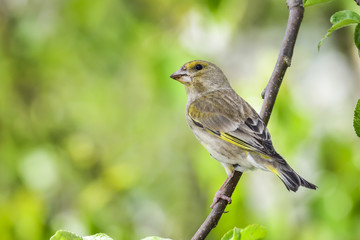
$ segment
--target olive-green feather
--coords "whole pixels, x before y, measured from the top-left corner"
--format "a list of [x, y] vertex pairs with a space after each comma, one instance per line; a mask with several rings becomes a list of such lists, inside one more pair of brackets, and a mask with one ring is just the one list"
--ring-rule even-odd
[[264, 123], [253, 108], [244, 100], [240, 97], [231, 89], [223, 89], [209, 93], [204, 96], [200, 97], [190, 104], [188, 111], [189, 116], [196, 122], [213, 133], [216, 132], [218, 137], [226, 141], [239, 146], [245, 149], [254, 151], [270, 157], [281, 158], [274, 149], [270, 137], [270, 135]]

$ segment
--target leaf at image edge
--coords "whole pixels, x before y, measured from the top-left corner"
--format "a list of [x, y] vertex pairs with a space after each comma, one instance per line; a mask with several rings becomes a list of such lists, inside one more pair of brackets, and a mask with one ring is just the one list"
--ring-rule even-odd
[[222, 240], [240, 240], [241, 238], [241, 233], [242, 229], [235, 227], [234, 228], [230, 230], [226, 233], [225, 233], [221, 239]]
[[49, 239], [52, 240], [82, 240], [82, 237], [77, 235], [77, 234], [64, 230], [59, 230]]
[[94, 235], [82, 237], [76, 234], [69, 231], [63, 230], [59, 230], [49, 239], [52, 240], [114, 240], [111, 238], [103, 233], [98, 233]]
[[358, 49], [359, 57], [360, 55], [360, 23], [358, 24], [357, 25], [354, 32], [354, 42], [356, 46]]
[[335, 13], [330, 17], [330, 21], [333, 25], [337, 24], [342, 21], [347, 20], [351, 20], [355, 22], [353, 23], [360, 23], [360, 15], [353, 11], [349, 10], [343, 10]]
[[313, 5], [329, 2], [334, 0], [304, 0], [303, 2], [303, 6], [306, 7], [313, 6]]
[[264, 238], [266, 235], [266, 228], [258, 224], [248, 225], [245, 229], [244, 228], [241, 232], [242, 240], [256, 240]]
[[81, 239], [86, 240], [114, 240], [107, 235], [103, 233], [97, 233], [97, 234], [89, 236], [85, 236]]
[[345, 11], [340, 11], [335, 13], [331, 16], [330, 21], [333, 25], [329, 28], [325, 36], [319, 41], [318, 46], [318, 51], [319, 51], [322, 44], [325, 39], [331, 36], [332, 32], [333, 32], [339, 29], [353, 24], [360, 23], [360, 16], [356, 13], [352, 11], [348, 10], [343, 10]]
[[163, 238], [155, 236], [149, 236], [151, 237], [147, 237], [140, 240], [172, 240], [168, 238]]
[[355, 108], [354, 115], [354, 119], [353, 123], [354, 129], [358, 137], [360, 137], [360, 99], [359, 99]]

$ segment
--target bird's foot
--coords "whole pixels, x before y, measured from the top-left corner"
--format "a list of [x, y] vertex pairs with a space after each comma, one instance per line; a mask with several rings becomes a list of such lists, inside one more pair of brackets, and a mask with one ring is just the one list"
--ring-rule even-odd
[[224, 193], [220, 190], [218, 191], [217, 191], [214, 197], [213, 202], [210, 207], [212, 209], [219, 200], [220, 199], [226, 200], [229, 203], [227, 204], [231, 204], [232, 200], [231, 198], [223, 194]]

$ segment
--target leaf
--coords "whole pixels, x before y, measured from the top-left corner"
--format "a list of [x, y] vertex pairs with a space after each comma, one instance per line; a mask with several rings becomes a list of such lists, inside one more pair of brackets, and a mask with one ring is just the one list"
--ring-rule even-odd
[[49, 239], [52, 240], [114, 240], [111, 238], [103, 233], [98, 233], [94, 235], [82, 237], [74, 233], [64, 230], [59, 230]]
[[331, 0], [304, 0], [303, 2], [303, 6], [306, 7], [314, 5], [328, 2], [333, 1]]
[[333, 32], [343, 27], [348, 26], [352, 24], [355, 24], [360, 23], [360, 16], [356, 13], [352, 11], [348, 10], [343, 10], [345, 11], [341, 11], [337, 12], [331, 16], [330, 21], [333, 25], [332, 26], [327, 32], [325, 36], [319, 41], [318, 46], [318, 50], [320, 50], [320, 48], [324, 40], [329, 37], [332, 33]]
[[359, 57], [360, 55], [360, 24], [357, 24], [357, 25], [354, 32], [354, 40], [355, 44], [358, 49]]
[[360, 17], [356, 12], [348, 10], [345, 10], [337, 12], [331, 16], [330, 21], [333, 25], [337, 24], [343, 21], [350, 20], [355, 21], [352, 23], [360, 23]]
[[85, 236], [81, 239], [86, 240], [114, 240], [107, 235], [103, 233], [97, 233], [97, 234], [89, 236]]
[[52, 240], [82, 240], [82, 237], [77, 235], [74, 233], [64, 230], [59, 230], [49, 239]]
[[359, 99], [355, 108], [354, 115], [354, 119], [353, 123], [355, 131], [358, 137], [360, 137], [360, 99]]
[[241, 232], [242, 238], [241, 240], [255, 240], [264, 238], [266, 235], [266, 228], [258, 224], [248, 225], [245, 229], [244, 228]]
[[224, 236], [220, 239], [223, 240], [240, 240], [241, 238], [241, 233], [242, 229], [235, 227], [233, 229], [224, 234]]
[[221, 239], [222, 240], [256, 240], [264, 238], [266, 235], [266, 231], [265, 227], [261, 226], [258, 224], [248, 225], [245, 229], [242, 229], [235, 227], [231, 230], [226, 233]]
[[140, 240], [170, 240], [172, 239], [166, 238], [162, 238], [154, 236], [149, 236], [151, 237], [147, 237]]

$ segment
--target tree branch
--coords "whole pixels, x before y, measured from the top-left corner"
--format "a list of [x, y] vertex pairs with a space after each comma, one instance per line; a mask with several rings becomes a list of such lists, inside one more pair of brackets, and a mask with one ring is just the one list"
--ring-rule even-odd
[[274, 70], [270, 79], [262, 95], [264, 100], [260, 114], [261, 117], [266, 124], [268, 123], [279, 89], [286, 71], [291, 64], [291, 60], [295, 43], [297, 36], [304, 14], [304, 10], [302, 0], [287, 0], [287, 3], [289, 11], [289, 15], [288, 22], [283, 42], [281, 48]]
[[[303, 0], [287, 0], [287, 4], [289, 11], [289, 16], [284, 38], [282, 43], [280, 52], [272, 75], [265, 89], [262, 94], [264, 100], [260, 114], [260, 116], [266, 124], [268, 123], [279, 89], [286, 71], [291, 64], [291, 60], [297, 36], [303, 17], [304, 13]], [[211, 230], [215, 228], [223, 213], [227, 205], [227, 200], [220, 199], [216, 204], [206, 219], [192, 238], [192, 240], [204, 240]], [[223, 192], [226, 196], [230, 197], [235, 189], [238, 182], [242, 176], [241, 172], [236, 171], [224, 187]]]
[[[227, 201], [223, 199], [218, 199], [220, 200], [216, 203], [211, 212], [192, 238], [192, 240], [201, 240], [205, 239], [212, 229], [216, 227], [218, 222], [220, 219], [228, 203]], [[237, 184], [241, 177], [242, 173], [242, 172], [235, 171], [232, 178], [231, 177], [225, 186], [224, 185], [223, 192], [225, 196], [231, 197], [235, 189]]]

